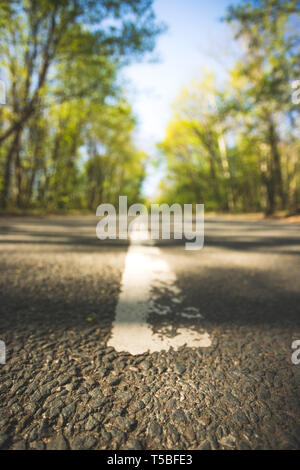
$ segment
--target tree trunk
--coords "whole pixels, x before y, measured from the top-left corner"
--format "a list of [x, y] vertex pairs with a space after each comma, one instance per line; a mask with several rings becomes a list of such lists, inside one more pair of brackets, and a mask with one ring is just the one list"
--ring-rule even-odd
[[269, 134], [268, 139], [269, 137], [270, 152], [272, 163], [271, 167], [272, 169], [272, 173], [271, 177], [274, 181], [275, 194], [274, 197], [278, 196], [280, 200], [282, 209], [286, 209], [286, 196], [284, 191], [281, 167], [280, 155], [278, 147], [278, 138], [272, 116], [269, 116]]
[[271, 175], [269, 179], [266, 174], [263, 171], [262, 176], [262, 180], [264, 185], [265, 185], [267, 196], [267, 206], [265, 212], [266, 215], [271, 215], [274, 213], [275, 209], [275, 193], [274, 180]]
[[10, 146], [6, 157], [4, 175], [4, 181], [0, 200], [1, 208], [6, 209], [7, 207], [8, 199], [10, 191], [12, 167], [14, 158], [19, 146], [19, 140], [21, 132], [20, 127], [16, 132], [12, 141], [11, 146]]
[[22, 208], [22, 167], [20, 155], [19, 141], [18, 140], [18, 144], [15, 150], [15, 171], [17, 187], [17, 191], [16, 204], [18, 208]]

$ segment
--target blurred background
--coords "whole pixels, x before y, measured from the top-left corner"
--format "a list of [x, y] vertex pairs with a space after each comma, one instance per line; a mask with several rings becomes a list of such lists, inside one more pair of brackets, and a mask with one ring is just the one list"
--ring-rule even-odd
[[119, 195], [127, 195], [129, 204], [137, 202], [204, 203], [206, 211], [235, 213], [296, 214], [300, 207], [300, 85], [300, 6], [298, 0], [218, 0], [211, 2], [200, 0], [128, 0], [74, 1], [34, 0], [7, 1], [0, 0], [0, 78], [5, 86], [5, 104], [0, 104], [0, 204], [2, 213], [94, 213], [100, 203], [118, 203]]

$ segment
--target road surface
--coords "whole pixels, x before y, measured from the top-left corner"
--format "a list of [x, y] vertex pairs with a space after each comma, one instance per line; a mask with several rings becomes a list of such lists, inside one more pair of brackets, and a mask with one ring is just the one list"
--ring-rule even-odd
[[61, 217], [42, 218], [0, 218], [1, 305], [0, 338], [6, 345], [6, 364], [0, 365], [0, 448], [26, 449], [300, 449], [300, 443], [300, 366], [292, 363], [292, 341], [300, 339], [300, 225], [271, 221], [250, 221], [210, 218], [205, 221], [205, 249], [198, 251], [186, 251], [181, 243], [163, 242], [153, 245], [97, 240], [95, 232], [97, 217]]

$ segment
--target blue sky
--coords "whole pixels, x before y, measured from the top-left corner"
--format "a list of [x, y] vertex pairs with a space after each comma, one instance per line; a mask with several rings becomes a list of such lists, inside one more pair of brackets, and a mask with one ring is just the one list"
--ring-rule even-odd
[[[172, 112], [172, 105], [181, 88], [192, 79], [200, 79], [203, 67], [214, 70], [220, 83], [226, 79], [226, 70], [232, 63], [236, 54], [231, 28], [220, 20], [229, 4], [238, 3], [238, 0], [154, 0], [154, 7], [158, 20], [167, 24], [169, 30], [158, 38], [154, 56], [159, 58], [159, 63], [144, 62], [128, 66], [123, 73], [127, 95], [139, 122], [135, 136], [137, 146], [154, 156], [156, 152], [155, 144], [164, 138], [165, 129]], [[155, 193], [160, 174], [149, 168], [149, 174], [144, 185], [144, 193], [151, 196]]]

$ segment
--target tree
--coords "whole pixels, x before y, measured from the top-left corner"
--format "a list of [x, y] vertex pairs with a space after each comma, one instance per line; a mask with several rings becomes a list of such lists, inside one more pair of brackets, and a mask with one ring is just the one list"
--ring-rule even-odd
[[241, 59], [237, 61], [222, 89], [217, 89], [212, 76], [206, 75], [202, 81], [191, 84], [183, 90], [176, 104], [176, 110], [168, 126], [165, 140], [158, 145], [167, 162], [167, 177], [162, 188], [162, 197], [176, 197], [178, 202], [197, 202], [202, 199], [208, 209], [245, 211], [262, 210], [271, 215], [277, 210], [296, 211], [300, 204], [299, 171], [299, 107], [292, 99], [291, 82], [299, 77], [300, 53], [299, 24], [300, 4], [293, 0], [253, 0], [230, 7], [225, 18], [235, 29], [236, 35], [243, 52]]
[[262, 181], [266, 188], [268, 202], [267, 211], [270, 215], [278, 208], [286, 209], [289, 202], [287, 196], [287, 182], [283, 176], [282, 165], [280, 123], [288, 120], [293, 121], [294, 115], [299, 110], [292, 104], [290, 87], [291, 81], [299, 77], [300, 49], [299, 35], [297, 31], [297, 19], [300, 13], [300, 6], [298, 1], [290, 0], [283, 2], [279, 0], [256, 0], [236, 6], [230, 6], [225, 19], [236, 27], [236, 38], [244, 40], [246, 48], [242, 63], [237, 64], [236, 74], [247, 77], [247, 86], [244, 91], [245, 111], [252, 120], [252, 129], [254, 133], [260, 135], [261, 144], [268, 147], [268, 154], [262, 167]]
[[[23, 163], [28, 159], [24, 152], [24, 135], [36, 120], [45, 115], [43, 107], [76, 99], [96, 99], [103, 103], [106, 98], [114, 93], [117, 69], [132, 58], [140, 57], [153, 49], [155, 37], [163, 30], [156, 22], [152, 7], [152, 0], [126, 0], [119, 2], [112, 0], [104, 0], [100, 2], [96, 0], [20, 0], [10, 1], [0, 0], [0, 52], [8, 79], [8, 111], [0, 126], [1, 159], [3, 167], [2, 174], [1, 204], [4, 209], [11, 194], [12, 177], [16, 179], [17, 193], [17, 204], [20, 205], [22, 200], [20, 193], [23, 189], [22, 179], [24, 174]], [[73, 147], [78, 145], [73, 141]]]

